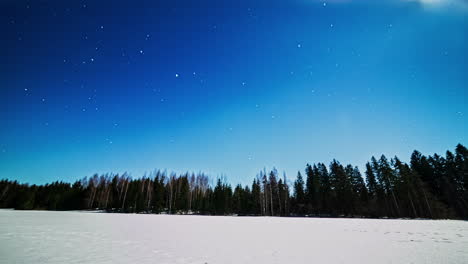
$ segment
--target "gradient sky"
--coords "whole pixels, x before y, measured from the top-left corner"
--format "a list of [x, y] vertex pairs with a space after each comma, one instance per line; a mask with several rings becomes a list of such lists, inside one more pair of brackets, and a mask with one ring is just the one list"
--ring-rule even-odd
[[325, 1], [303, 0], [281, 1], [39, 1], [1, 0], [0, 5], [0, 57], [0, 178], [18, 179], [23, 182], [42, 183], [58, 180], [72, 181], [96, 173], [129, 171], [136, 178], [156, 168], [177, 171], [204, 171], [214, 177], [224, 174], [231, 182], [249, 183], [260, 169], [275, 167], [293, 177], [309, 162], [330, 162], [333, 158], [362, 167], [372, 155], [398, 156], [406, 162], [414, 148], [426, 154], [442, 153], [459, 143], [468, 144], [468, 3], [463, 0], [393, 0], [373, 1], [343, 0]]

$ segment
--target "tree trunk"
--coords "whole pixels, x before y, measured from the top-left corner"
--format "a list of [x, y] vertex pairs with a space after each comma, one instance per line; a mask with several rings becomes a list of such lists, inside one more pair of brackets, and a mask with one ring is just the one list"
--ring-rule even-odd
[[408, 195], [410, 202], [410, 203], [412, 207], [413, 213], [415, 218], [417, 217], [417, 213], [414, 205], [413, 200], [409, 191], [408, 190]]
[[426, 204], [428, 208], [430, 215], [431, 218], [433, 218], [432, 211], [426, 195], [426, 193], [424, 189], [425, 188], [420, 188], [422, 189]]
[[123, 199], [122, 208], [124, 211], [125, 205], [126, 197], [128, 189], [129, 184], [126, 180], [124, 183], [124, 186], [126, 182], [126, 186]]

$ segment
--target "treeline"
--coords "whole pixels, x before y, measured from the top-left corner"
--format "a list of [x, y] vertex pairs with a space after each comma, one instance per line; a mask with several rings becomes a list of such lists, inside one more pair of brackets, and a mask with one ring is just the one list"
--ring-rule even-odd
[[459, 143], [454, 153], [447, 151], [445, 157], [439, 155], [425, 156], [414, 150], [408, 165], [395, 157], [389, 160], [383, 155], [378, 159], [373, 157], [366, 165], [363, 175], [356, 166], [342, 164], [334, 159], [327, 167], [324, 163], [308, 164], [303, 173], [299, 172], [294, 182], [290, 182], [284, 174], [280, 176], [276, 169], [260, 172], [249, 186], [236, 185], [234, 188], [224, 180], [218, 178], [215, 184], [211, 184], [208, 176], [202, 173], [168, 174], [162, 171], [158, 171], [138, 179], [133, 179], [127, 174], [119, 175], [109, 174], [92, 176], [72, 183], [56, 182], [44, 185], [21, 184], [16, 181], [0, 180], [0, 208], [51, 210], [77, 210], [98, 209], [110, 212], [227, 215], [300, 216], [363, 217], [451, 218], [468, 219], [468, 150]]

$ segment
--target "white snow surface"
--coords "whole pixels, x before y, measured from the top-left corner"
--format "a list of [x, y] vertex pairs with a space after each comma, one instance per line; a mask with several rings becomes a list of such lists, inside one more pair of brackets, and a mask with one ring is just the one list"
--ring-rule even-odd
[[119, 214], [76, 212], [24, 211], [0, 210], [0, 263], [158, 263], [237, 263], [373, 263], [468, 263], [468, 222], [448, 220], [391, 220], [257, 217], [223, 217], [211, 216]]

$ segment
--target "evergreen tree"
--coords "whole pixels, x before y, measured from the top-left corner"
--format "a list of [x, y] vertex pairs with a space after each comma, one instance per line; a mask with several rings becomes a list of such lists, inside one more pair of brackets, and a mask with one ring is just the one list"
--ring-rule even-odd
[[260, 184], [257, 180], [255, 178], [252, 184], [252, 208], [252, 214], [256, 215], [260, 215], [262, 214], [261, 207], [262, 202], [261, 199], [261, 189]]
[[368, 204], [368, 191], [365, 184], [364, 180], [358, 168], [359, 167], [354, 167], [353, 169], [351, 165], [348, 166], [352, 168], [350, 172], [351, 176], [351, 180], [353, 195], [353, 202], [354, 214], [357, 214], [361, 216], [365, 214], [365, 209], [367, 208]]
[[320, 211], [318, 210], [319, 204], [319, 191], [320, 187], [319, 184], [320, 184], [319, 180], [318, 175], [316, 175], [314, 170], [312, 166], [309, 164], [307, 164], [305, 172], [306, 174], [306, 187], [305, 191], [306, 199], [307, 213], [316, 215]]
[[294, 183], [294, 196], [295, 208], [294, 212], [297, 214], [301, 215], [305, 214], [305, 198], [304, 183], [303, 178], [300, 172], [298, 172], [297, 178], [295, 182]]
[[371, 199], [375, 197], [376, 196], [377, 188], [378, 188], [376, 178], [372, 167], [368, 161], [366, 164], [366, 173], [365, 171], [366, 176], [366, 180], [369, 198]]
[[332, 193], [332, 189], [329, 174], [326, 166], [322, 163], [318, 163], [316, 168], [314, 164], [314, 170], [316, 175], [318, 175], [320, 188], [319, 193], [320, 198], [321, 196], [321, 200], [319, 215], [331, 215], [332, 211], [332, 200], [333, 196]]
[[341, 215], [348, 215], [353, 212], [352, 203], [352, 192], [351, 179], [349, 174], [347, 174], [343, 166], [337, 161], [333, 160], [330, 165], [330, 173], [331, 185], [335, 195], [334, 204], [334, 213]]

